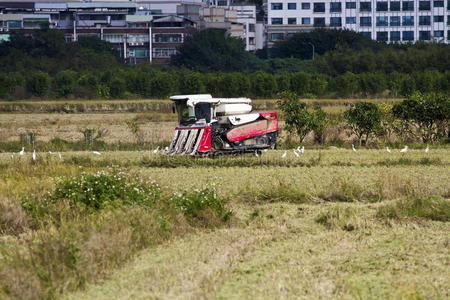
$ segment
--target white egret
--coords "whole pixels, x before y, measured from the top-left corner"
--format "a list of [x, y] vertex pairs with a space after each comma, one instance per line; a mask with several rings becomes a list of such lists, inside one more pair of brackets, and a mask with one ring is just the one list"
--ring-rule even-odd
[[404, 147], [404, 148], [400, 150], [400, 153], [406, 153], [408, 151], [409, 147], [407, 146]]
[[255, 152], [255, 156], [258, 157], [260, 156], [257, 150]]
[[286, 158], [287, 154], [287, 151], [286, 151], [282, 154], [281, 158]]
[[157, 148], [152, 151], [155, 155], [159, 150], [160, 147], [158, 145]]
[[386, 151], [389, 153], [391, 153], [391, 149], [388, 147], [386, 147]]
[[22, 149], [19, 153], [20, 156], [23, 156], [25, 153], [24, 147], [22, 147]]
[[93, 154], [97, 155], [101, 155], [101, 153], [97, 151], [92, 151]]
[[296, 157], [299, 157], [300, 156], [297, 152], [295, 148], [293, 151], [293, 152]]
[[430, 152], [428, 151], [430, 150], [428, 144], [424, 151], [426, 153]]
[[355, 147], [353, 143], [352, 146], [352, 150], [353, 152], [357, 152], [356, 148]]
[[61, 161], [62, 157], [62, 156], [60, 152], [58, 152], [58, 156]]
[[34, 162], [36, 159], [36, 153], [34, 149], [33, 148], [32, 159]]
[[54, 154], [50, 151], [48, 151], [48, 154], [50, 155]]

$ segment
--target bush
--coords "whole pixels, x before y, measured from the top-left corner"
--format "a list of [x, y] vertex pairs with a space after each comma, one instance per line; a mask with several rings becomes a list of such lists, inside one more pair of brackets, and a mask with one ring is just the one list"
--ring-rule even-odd
[[199, 219], [205, 219], [205, 217], [208, 213], [208, 211], [212, 212], [214, 216], [218, 218], [223, 221], [227, 221], [231, 217], [232, 212], [226, 208], [226, 199], [219, 197], [217, 193], [215, 188], [208, 187], [201, 190], [189, 191], [185, 191], [179, 194], [173, 196], [171, 200], [175, 203], [175, 207], [187, 216]]
[[160, 188], [155, 184], [146, 184], [133, 182], [128, 179], [124, 173], [120, 172], [115, 172], [111, 174], [104, 172], [99, 172], [93, 175], [87, 174], [83, 174], [74, 178], [64, 179], [57, 183], [57, 185], [52, 195], [52, 199], [67, 199], [73, 206], [81, 205], [98, 210], [110, 206], [139, 204], [138, 205], [150, 206], [160, 197]]
[[429, 196], [425, 197], [407, 198], [399, 201], [393, 204], [389, 204], [381, 207], [378, 209], [377, 216], [381, 218], [397, 219], [401, 219], [405, 217], [416, 217], [446, 222], [450, 221], [450, 200], [439, 196]]
[[358, 102], [354, 107], [348, 110], [344, 113], [344, 117], [357, 137], [361, 146], [363, 139], [366, 144], [371, 135], [375, 133], [380, 130], [381, 126], [381, 120], [382, 114], [378, 106], [375, 104], [367, 102]]

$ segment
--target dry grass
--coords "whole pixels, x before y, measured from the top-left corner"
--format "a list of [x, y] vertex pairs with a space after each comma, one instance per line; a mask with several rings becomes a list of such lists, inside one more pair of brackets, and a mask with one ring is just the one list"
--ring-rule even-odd
[[[433, 197], [450, 198], [450, 159], [447, 148], [433, 149], [427, 155], [421, 150], [412, 150], [405, 155], [377, 150], [361, 150], [356, 153], [346, 149], [315, 150], [308, 148], [303, 156], [296, 158], [290, 150], [287, 159], [280, 158], [283, 151], [269, 151], [261, 157], [229, 158], [222, 160], [203, 160], [172, 157], [171, 165], [148, 167], [142, 162], [163, 162], [168, 159], [150, 152], [104, 152], [100, 157], [88, 152], [64, 152], [62, 161], [53, 155], [38, 152], [38, 162], [32, 162], [30, 156], [10, 158], [10, 153], [0, 154], [0, 228], [8, 228], [0, 232], [0, 280], [9, 284], [9, 290], [0, 290], [0, 298], [38, 298], [53, 297], [87, 286], [87, 290], [65, 295], [71, 299], [217, 298], [222, 299], [253, 298], [364, 299], [395, 298], [413, 299], [418, 297], [441, 298], [449, 297], [448, 235], [449, 223], [426, 218], [403, 217], [404, 206], [393, 206], [400, 218], [380, 217], [379, 210], [407, 199]], [[103, 210], [97, 214], [86, 214], [81, 210], [68, 209], [63, 203], [47, 215], [52, 217], [38, 222], [22, 209], [22, 200], [45, 199], [53, 189], [58, 178], [112, 169], [123, 169], [133, 178], [157, 182], [167, 194], [214, 185], [221, 196], [231, 200], [229, 206], [235, 214], [229, 227], [193, 228], [184, 216], [170, 210], [155, 211], [137, 207]]]

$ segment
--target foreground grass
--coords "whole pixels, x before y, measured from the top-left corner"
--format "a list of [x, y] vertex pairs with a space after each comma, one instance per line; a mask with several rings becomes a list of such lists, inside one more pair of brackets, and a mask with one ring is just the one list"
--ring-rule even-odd
[[326, 227], [316, 220], [318, 215], [323, 214], [338, 204], [322, 207], [318, 206], [277, 203], [250, 208], [246, 206], [235, 208], [246, 225], [240, 228], [225, 229], [185, 236], [166, 245], [145, 251], [125, 267], [112, 275], [110, 279], [101, 284], [89, 286], [86, 291], [65, 296], [65, 299], [112, 299], [182, 298], [195, 299], [201, 298], [234, 299], [281, 299], [290, 298], [321, 299], [371, 299], [392, 298], [396, 299], [449, 298], [450, 269], [447, 263], [449, 256], [448, 247], [450, 240], [444, 233], [450, 228], [448, 224], [439, 222], [413, 223], [391, 223], [388, 227], [374, 217], [375, 208], [353, 204], [348, 206], [359, 211], [353, 218], [361, 225], [351, 231]]
[[[149, 152], [106, 152], [98, 157], [89, 152], [62, 152], [62, 160], [53, 154], [40, 153], [34, 163], [29, 156], [11, 158], [10, 153], [0, 154], [0, 281], [3, 285], [0, 298], [29, 299], [65, 297], [74, 299], [95, 298], [219, 298], [360, 298], [364, 299], [395, 298], [449, 298], [449, 222], [450, 174], [448, 149], [433, 149], [427, 155], [421, 150], [413, 150], [404, 155], [376, 150], [360, 150], [356, 154], [347, 149], [308, 150], [299, 159], [290, 152], [285, 160], [280, 157], [285, 151], [269, 151], [261, 157], [228, 158], [215, 160], [160, 156]], [[29, 209], [45, 203], [60, 179], [103, 171], [112, 172], [123, 169], [130, 179], [159, 185], [164, 194], [156, 206], [135, 204], [104, 206], [94, 213], [64, 201], [44, 207], [45, 211]], [[214, 206], [221, 211], [233, 210], [233, 216], [225, 223], [207, 211], [192, 214], [192, 208], [179, 210], [174, 203], [190, 204], [193, 196], [179, 192], [185, 190], [190, 191], [215, 186], [220, 197], [230, 201], [226, 207]]]

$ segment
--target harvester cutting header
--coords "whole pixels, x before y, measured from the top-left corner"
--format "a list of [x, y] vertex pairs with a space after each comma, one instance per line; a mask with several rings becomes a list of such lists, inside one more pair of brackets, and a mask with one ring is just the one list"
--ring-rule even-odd
[[179, 126], [175, 128], [174, 136], [167, 153], [172, 154], [180, 154], [206, 156], [214, 156], [228, 154], [259, 153], [262, 149], [275, 148], [279, 128], [276, 112], [252, 112], [251, 100], [247, 98], [214, 98], [208, 94], [201, 94], [197, 95], [176, 95], [169, 98], [174, 101], [179, 120]]

